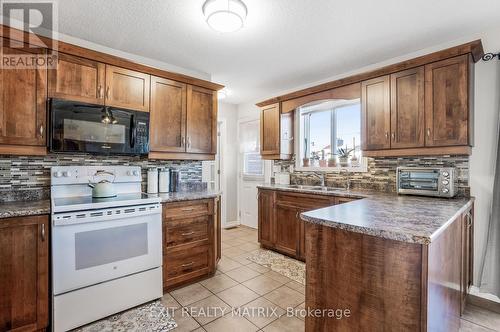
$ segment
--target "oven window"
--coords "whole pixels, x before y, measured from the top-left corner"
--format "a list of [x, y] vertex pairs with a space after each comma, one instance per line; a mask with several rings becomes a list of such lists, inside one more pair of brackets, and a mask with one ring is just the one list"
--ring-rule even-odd
[[119, 124], [109, 124], [65, 118], [63, 121], [63, 127], [64, 139], [85, 142], [92, 142], [116, 144], [125, 144], [126, 140], [126, 126]]
[[148, 245], [147, 222], [142, 224], [130, 225], [90, 231], [75, 233], [75, 262], [76, 270], [84, 269], [111, 263], [147, 254], [148, 252]]

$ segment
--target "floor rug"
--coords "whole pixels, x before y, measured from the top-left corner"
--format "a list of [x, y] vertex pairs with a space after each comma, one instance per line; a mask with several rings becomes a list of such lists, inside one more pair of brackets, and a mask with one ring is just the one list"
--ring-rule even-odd
[[91, 332], [134, 331], [142, 331], [167, 332], [177, 327], [175, 321], [171, 318], [163, 304], [158, 300], [123, 312], [106, 318], [77, 329], [73, 331], [80, 332]]
[[275, 252], [268, 250], [260, 249], [248, 255], [247, 259], [255, 263], [262, 265], [295, 281], [304, 285], [305, 285], [305, 263], [288, 257]]

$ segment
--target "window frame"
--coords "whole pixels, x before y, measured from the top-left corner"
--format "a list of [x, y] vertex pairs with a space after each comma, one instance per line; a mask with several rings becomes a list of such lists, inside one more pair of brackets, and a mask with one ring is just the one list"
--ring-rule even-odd
[[[367, 158], [362, 156], [362, 150], [359, 166], [355, 166], [341, 167], [338, 163], [336, 167], [324, 167], [312, 166], [306, 167], [302, 166], [302, 155], [304, 155], [304, 150], [309, 148], [309, 144], [306, 145], [305, 140], [310, 141], [310, 129], [308, 121], [302, 121], [301, 112], [301, 108], [309, 105], [305, 105], [297, 108], [295, 111], [294, 137], [299, 138], [295, 140], [295, 151], [298, 151], [295, 155], [295, 170], [300, 171], [329, 172], [341, 171], [356, 172], [368, 172], [368, 162]], [[331, 118], [330, 147], [336, 147], [336, 115], [334, 109], [344, 107], [350, 103], [347, 103], [333, 108], [330, 110], [331, 114]], [[307, 134], [300, 131], [303, 127], [305, 132], [307, 127]], [[337, 150], [332, 148], [332, 152]]]

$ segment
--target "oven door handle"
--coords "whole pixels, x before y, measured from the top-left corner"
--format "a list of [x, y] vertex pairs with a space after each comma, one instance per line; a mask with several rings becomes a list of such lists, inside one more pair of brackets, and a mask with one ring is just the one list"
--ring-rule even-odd
[[136, 139], [137, 128], [134, 114], [131, 115], [130, 132], [130, 147], [133, 148], [134, 148]]

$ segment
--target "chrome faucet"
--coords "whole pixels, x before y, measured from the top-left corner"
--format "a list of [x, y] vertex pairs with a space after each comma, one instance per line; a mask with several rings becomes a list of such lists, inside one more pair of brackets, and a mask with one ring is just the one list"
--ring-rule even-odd
[[322, 173], [310, 173], [314, 176], [321, 180], [321, 187], [325, 187], [325, 173], [321, 172]]
[[346, 172], [346, 182], [345, 186], [346, 190], [350, 190], [351, 185], [350, 172], [346, 169], [341, 169], [339, 173], [340, 176], [344, 170], [345, 174]]

